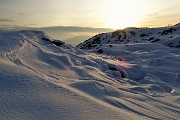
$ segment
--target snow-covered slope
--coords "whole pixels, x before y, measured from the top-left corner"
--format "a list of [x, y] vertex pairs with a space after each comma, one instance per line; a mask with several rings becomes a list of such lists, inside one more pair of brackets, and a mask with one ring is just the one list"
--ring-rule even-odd
[[96, 53], [103, 57], [107, 56], [111, 59], [119, 61], [118, 62], [115, 67], [111, 68], [114, 71], [118, 71], [121, 73], [121, 77], [132, 81], [134, 83], [127, 82], [132, 85], [128, 89], [141, 93], [144, 93], [155, 97], [159, 99], [160, 95], [164, 101], [169, 98], [172, 98], [167, 101], [171, 101], [171, 103], [176, 100], [175, 104], [179, 106], [179, 102], [180, 94], [179, 96], [180, 88], [180, 30], [180, 26], [171, 26], [173, 27], [151, 28], [127, 28], [123, 30], [118, 30], [114, 32], [110, 33], [104, 33], [97, 35], [93, 37], [81, 44], [77, 46], [79, 48], [91, 53]]
[[[166, 42], [162, 44], [156, 43], [139, 43], [135, 44], [131, 43], [122, 45], [118, 44], [103, 44], [97, 49], [95, 48], [88, 50], [91, 52], [85, 52], [77, 48], [72, 47], [60, 41], [52, 39], [42, 32], [36, 31], [28, 31], [6, 32], [1, 31], [0, 34], [0, 116], [2, 120], [17, 120], [21, 119], [32, 120], [37, 120], [41, 119], [46, 120], [93, 120], [107, 120], [152, 119], [180, 119], [180, 88], [179, 84], [180, 80], [180, 61], [179, 48], [166, 47]], [[98, 50], [101, 54], [94, 54]], [[171, 41], [178, 41], [178, 36], [177, 39]]]
[[107, 44], [118, 44], [137, 43], [158, 43], [167, 46], [176, 48], [180, 48], [180, 26], [176, 25], [178, 26], [167, 27], [157, 28], [127, 28], [123, 30], [119, 30], [109, 33], [103, 33], [95, 36], [89, 39], [77, 46], [78, 48], [83, 49], [88, 49], [97, 48], [102, 45]]

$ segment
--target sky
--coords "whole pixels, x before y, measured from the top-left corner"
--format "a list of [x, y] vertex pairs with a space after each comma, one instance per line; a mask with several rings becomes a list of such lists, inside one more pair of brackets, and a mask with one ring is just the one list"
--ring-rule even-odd
[[62, 26], [79, 26], [83, 27], [106, 28], [111, 28], [115, 29], [129, 27], [155, 27], [171, 25], [175, 24], [180, 22], [180, 0], [0, 0], [0, 27], [39, 27]]

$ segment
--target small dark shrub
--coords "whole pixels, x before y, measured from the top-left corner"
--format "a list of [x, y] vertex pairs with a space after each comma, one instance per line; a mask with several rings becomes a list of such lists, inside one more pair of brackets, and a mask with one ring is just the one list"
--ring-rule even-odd
[[141, 37], [149, 36], [146, 34], [144, 33], [139, 36]]
[[103, 53], [103, 50], [101, 49], [100, 48], [97, 52], [101, 54]]
[[47, 38], [42, 38], [42, 40], [49, 41], [51, 40]]
[[155, 42], [160, 41], [160, 39], [156, 39], [150, 42]]
[[180, 45], [176, 46], [174, 47], [176, 48], [180, 48]]
[[116, 71], [118, 71], [115, 67], [109, 66], [109, 70]]
[[64, 44], [63, 42], [56, 40], [55, 40], [51, 42], [57, 46], [60, 46]]
[[148, 41], [150, 41], [154, 39], [154, 37], [151, 37], [151, 39], [150, 37]]
[[170, 34], [174, 33], [172, 32], [177, 30], [175, 28], [171, 28], [167, 30], [165, 30], [160, 34], [162, 35], [166, 35], [170, 33]]
[[113, 45], [109, 45], [110, 49], [112, 46]]

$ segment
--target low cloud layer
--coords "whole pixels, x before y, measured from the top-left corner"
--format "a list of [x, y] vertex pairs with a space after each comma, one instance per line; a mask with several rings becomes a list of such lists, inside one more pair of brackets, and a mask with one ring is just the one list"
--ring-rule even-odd
[[14, 20], [5, 18], [0, 18], [0, 22], [14, 22]]
[[[5, 24], [3, 25], [0, 24], [0, 30], [34, 30], [43, 31], [53, 38], [56, 39], [62, 40], [74, 46], [75, 46], [91, 37], [97, 34], [105, 32], [110, 32], [114, 31], [113, 29], [105, 28], [95, 28], [87, 27], [71, 26], [57, 26], [51, 27], [33, 28], [22, 26], [17, 26], [15, 25], [13, 26]], [[33, 23], [32, 26], [34, 25]]]

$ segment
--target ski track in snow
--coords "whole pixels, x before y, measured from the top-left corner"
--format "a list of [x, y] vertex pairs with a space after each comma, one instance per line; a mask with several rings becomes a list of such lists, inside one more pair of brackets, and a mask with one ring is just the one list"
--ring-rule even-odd
[[[135, 119], [178, 120], [180, 117], [180, 61], [179, 48], [167, 46], [170, 42], [166, 40], [160, 40], [160, 42], [149, 42], [129, 43], [125, 40], [123, 44], [114, 42], [106, 42], [116, 40], [116, 35], [125, 34], [116, 32], [113, 39], [111, 33], [104, 34], [99, 38], [102, 45], [98, 44], [94, 47], [87, 49], [84, 51], [70, 46], [59, 41], [54, 41], [49, 36], [42, 32], [38, 31], [23, 31], [18, 31], [0, 32], [0, 117], [4, 120], [17, 120], [21, 119], [32, 120], [37, 120], [41, 119], [46, 120], [90, 120], [94, 119], [99, 120], [124, 120]], [[153, 31], [149, 39], [161, 30], [161, 34], [166, 34], [168, 28], [160, 28], [156, 30], [148, 29], [141, 29], [135, 30], [136, 34], [143, 36], [142, 30], [147, 34], [149, 31]], [[168, 35], [173, 37], [175, 42], [169, 45], [177, 46], [179, 38], [178, 26], [174, 34], [160, 36], [161, 39], [169, 38]], [[77, 47], [86, 46], [88, 41], [92, 42], [93, 38]], [[100, 49], [104, 51], [100, 54], [96, 51]], [[135, 37], [136, 41], [141, 37]], [[157, 34], [156, 38], [159, 39]], [[129, 31], [134, 31], [130, 29]]]

